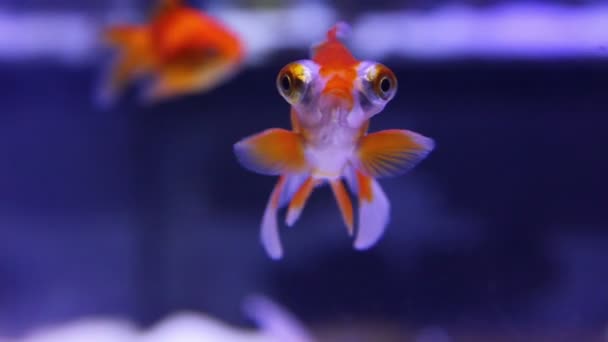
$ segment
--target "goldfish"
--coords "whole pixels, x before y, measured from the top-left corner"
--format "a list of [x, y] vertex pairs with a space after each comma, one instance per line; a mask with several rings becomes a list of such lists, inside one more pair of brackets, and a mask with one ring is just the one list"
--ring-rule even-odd
[[338, 22], [328, 31], [326, 41], [312, 47], [311, 58], [289, 63], [280, 70], [276, 79], [277, 92], [291, 105], [291, 130], [271, 128], [238, 141], [234, 146], [235, 157], [245, 169], [264, 175], [279, 176], [266, 206], [261, 223], [260, 239], [268, 255], [273, 259], [281, 259], [283, 251], [278, 232], [277, 212], [287, 205], [286, 224], [291, 227], [298, 220], [309, 197], [316, 187], [329, 183], [348, 233], [352, 238], [355, 234], [353, 205], [345, 183], [353, 194], [358, 197], [358, 225], [354, 242], [354, 249], [364, 250], [373, 246], [382, 236], [389, 221], [390, 202], [378, 182], [378, 178], [399, 175], [409, 170], [426, 157], [434, 148], [434, 140], [409, 130], [393, 129], [368, 133], [370, 119], [381, 112], [396, 93], [398, 84], [395, 74], [385, 65], [372, 61], [358, 61], [341, 41], [351, 30], [346, 22]]
[[104, 31], [103, 38], [106, 43], [118, 50], [117, 56], [100, 90], [99, 97], [101, 104], [112, 104], [117, 96], [130, 82], [146, 79], [146, 86], [142, 93], [142, 100], [146, 103], [152, 103], [177, 96], [207, 91], [224, 81], [236, 72], [243, 61], [245, 56], [244, 45], [237, 34], [216, 19], [196, 9], [188, 7], [180, 0], [161, 0], [146, 24], [124, 24], [111, 26]]

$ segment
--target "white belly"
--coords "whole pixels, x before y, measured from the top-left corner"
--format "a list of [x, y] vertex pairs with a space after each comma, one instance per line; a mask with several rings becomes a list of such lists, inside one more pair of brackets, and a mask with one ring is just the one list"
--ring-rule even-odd
[[333, 179], [340, 178], [343, 174], [344, 169], [350, 160], [356, 145], [356, 137], [359, 133], [359, 130], [341, 125], [337, 120], [333, 120], [313, 129], [309, 133], [309, 140], [306, 145], [305, 151], [307, 160], [312, 170], [312, 177], [316, 179]]
[[326, 147], [324, 148], [309, 148], [306, 152], [307, 158], [312, 167], [312, 177], [316, 179], [335, 179], [342, 176], [344, 168], [347, 164], [354, 148]]

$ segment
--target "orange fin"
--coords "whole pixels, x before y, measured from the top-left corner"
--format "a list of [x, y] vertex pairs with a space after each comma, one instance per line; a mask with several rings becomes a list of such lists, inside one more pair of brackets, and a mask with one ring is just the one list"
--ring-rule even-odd
[[109, 45], [115, 46], [122, 47], [133, 45], [135, 39], [145, 31], [144, 27], [140, 25], [118, 24], [120, 25], [113, 25], [109, 27], [104, 29], [102, 33], [102, 38], [104, 42]]
[[330, 183], [334, 196], [338, 204], [344, 222], [350, 235], [353, 235], [354, 230], [353, 229], [353, 209], [351, 200], [349, 195], [340, 179], [335, 180], [331, 180]]
[[148, 32], [143, 26], [119, 25], [108, 28], [103, 35], [104, 41], [109, 45], [118, 49], [118, 53], [114, 61], [104, 76], [103, 82], [98, 90], [97, 99], [98, 103], [102, 106], [108, 106], [114, 103], [116, 98], [125, 87], [139, 75], [150, 68], [150, 62], [148, 54], [149, 40]]
[[[348, 37], [351, 33], [351, 28], [349, 24], [342, 21], [335, 24], [329, 29], [327, 33], [326, 40], [322, 42], [315, 45], [311, 48], [310, 55], [314, 58], [318, 57], [318, 54], [323, 52], [323, 50], [333, 45], [337, 45], [341, 46], [340, 53], [343, 50], [347, 51], [342, 45], [339, 39], [344, 39]], [[353, 56], [348, 53], [352, 57]]]
[[168, 99], [172, 97], [204, 92], [208, 91], [231, 77], [236, 71], [238, 66], [232, 62], [223, 61], [217, 58], [211, 57], [210, 52], [202, 51], [199, 55], [189, 56], [196, 60], [196, 63], [179, 62], [179, 60], [164, 66], [157, 72], [155, 77], [144, 92], [142, 100], [147, 103], [152, 103]]
[[316, 184], [316, 181], [312, 177], [308, 177], [306, 180], [295, 193], [289, 205], [286, 217], [286, 225], [291, 226], [296, 222], [300, 215], [306, 203]]
[[278, 233], [277, 212], [280, 206], [280, 198], [287, 179], [285, 176], [281, 176], [274, 188], [271, 194], [264, 213], [261, 225], [260, 236], [261, 242], [269, 256], [273, 259], [280, 259], [282, 256], [282, 247]]
[[347, 22], [341, 21], [335, 24], [328, 30], [327, 35], [327, 41], [337, 41], [338, 39], [342, 39], [348, 37], [351, 33], [352, 30], [350, 26]]
[[237, 158], [244, 167], [254, 172], [267, 175], [274, 175], [300, 173], [306, 171], [307, 167], [303, 144], [299, 134], [283, 129], [274, 128], [266, 130], [258, 134], [246, 138], [238, 142], [234, 146], [234, 151]]
[[427, 156], [430, 151], [434, 148], [434, 141], [417, 133], [406, 130], [385, 130], [378, 132], [369, 134], [361, 138], [355, 163], [356, 167], [369, 176], [375, 178], [399, 175], [409, 170]]
[[355, 248], [361, 250], [370, 248], [381, 238], [389, 221], [390, 205], [389, 201], [384, 192], [376, 180], [356, 170], [356, 180], [359, 199], [359, 216], [357, 233], [354, 244]]

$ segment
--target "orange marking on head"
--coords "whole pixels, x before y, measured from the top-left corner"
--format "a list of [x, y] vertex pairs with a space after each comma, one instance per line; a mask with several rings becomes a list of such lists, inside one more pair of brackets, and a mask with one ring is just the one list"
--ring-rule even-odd
[[320, 66], [319, 72], [321, 76], [327, 78], [327, 83], [322, 92], [326, 95], [330, 93], [346, 100], [352, 107], [353, 99], [353, 88], [357, 75], [356, 68], [359, 62], [343, 44], [339, 39], [340, 30], [346, 30], [345, 24], [339, 22], [328, 31], [326, 41], [318, 45], [314, 50], [313, 61]]
[[354, 102], [353, 93], [354, 79], [356, 78], [356, 74], [353, 69], [353, 76], [346, 72], [343, 72], [339, 75], [335, 75], [330, 78], [327, 82], [322, 92], [325, 95], [330, 95], [335, 96], [341, 99], [346, 101], [351, 108]]
[[356, 65], [358, 62], [346, 47], [342, 44], [338, 38], [339, 30], [344, 30], [344, 23], [338, 23], [329, 30], [327, 34], [327, 40], [316, 47], [314, 51], [313, 61], [320, 65], [322, 69], [325, 67], [332, 69], [336, 68], [342, 68]]
[[359, 197], [360, 201], [364, 200], [368, 202], [371, 202], [373, 198], [372, 185], [372, 178], [368, 176], [364, 175], [364, 174], [357, 170], [356, 173], [358, 187]]

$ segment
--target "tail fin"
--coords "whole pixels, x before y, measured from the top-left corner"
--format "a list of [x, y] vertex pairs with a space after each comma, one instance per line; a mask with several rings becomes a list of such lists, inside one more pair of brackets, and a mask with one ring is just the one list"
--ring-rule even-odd
[[349, 187], [352, 192], [358, 195], [359, 208], [358, 213], [358, 226], [354, 246], [357, 250], [363, 250], [372, 247], [382, 236], [389, 221], [390, 205], [388, 198], [376, 180], [353, 167], [349, 167], [344, 174], [346, 180]]
[[279, 179], [272, 192], [264, 213], [261, 226], [260, 237], [262, 244], [269, 256], [273, 259], [277, 260], [281, 258], [283, 253], [281, 243], [278, 232], [277, 213], [280, 207], [280, 200], [287, 178], [286, 176], [281, 176]]
[[359, 194], [359, 226], [354, 244], [355, 248], [362, 250], [372, 247], [381, 237], [389, 221], [390, 203], [384, 192], [375, 178], [394, 176], [408, 171], [425, 158], [433, 149], [435, 145], [433, 140], [417, 133], [405, 130], [386, 130], [365, 135], [362, 139], [353, 162], [353, 167], [346, 172], [345, 176], [352, 191]]
[[361, 250], [367, 249], [373, 246], [382, 236], [389, 221], [390, 205], [389, 200], [377, 181], [373, 178], [365, 175], [357, 170], [356, 172], [357, 183], [359, 202], [359, 216], [358, 229], [354, 244], [355, 248]]
[[149, 38], [147, 30], [143, 27], [139, 26], [120, 25], [111, 27], [103, 33], [103, 39], [106, 44], [117, 49], [118, 51], [114, 61], [110, 65], [109, 69], [105, 71], [101, 84], [97, 92], [97, 102], [103, 107], [109, 107], [114, 103], [117, 97], [131, 81], [149, 67], [150, 62], [148, 50]]
[[272, 192], [264, 213], [261, 226], [260, 236], [261, 242], [269, 256], [273, 259], [277, 260], [281, 258], [283, 253], [282, 246], [279, 235], [278, 230], [277, 213], [279, 209], [285, 206], [298, 190], [307, 180], [307, 176], [297, 174], [293, 175], [284, 175], [280, 177]]

